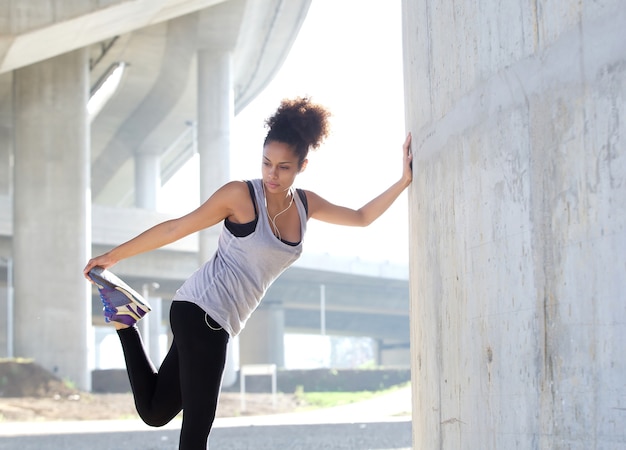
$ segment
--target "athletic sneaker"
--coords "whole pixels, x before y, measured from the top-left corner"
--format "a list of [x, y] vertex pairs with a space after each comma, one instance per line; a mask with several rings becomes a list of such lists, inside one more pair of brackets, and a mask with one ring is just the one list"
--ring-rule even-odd
[[94, 267], [89, 272], [89, 277], [93, 280], [97, 287], [104, 307], [103, 309], [106, 322], [116, 322], [132, 326], [146, 314], [151, 311], [151, 307], [145, 299], [118, 277], [108, 270], [98, 267]]

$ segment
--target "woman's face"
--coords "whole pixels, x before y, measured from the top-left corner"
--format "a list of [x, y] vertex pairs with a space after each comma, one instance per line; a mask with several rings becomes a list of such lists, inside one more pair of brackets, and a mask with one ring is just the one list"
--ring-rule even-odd
[[281, 193], [289, 190], [294, 183], [296, 175], [302, 171], [306, 165], [307, 161], [306, 159], [300, 168], [298, 158], [290, 146], [284, 143], [275, 141], [270, 141], [265, 145], [263, 150], [262, 171], [262, 176], [266, 191], [269, 193]]

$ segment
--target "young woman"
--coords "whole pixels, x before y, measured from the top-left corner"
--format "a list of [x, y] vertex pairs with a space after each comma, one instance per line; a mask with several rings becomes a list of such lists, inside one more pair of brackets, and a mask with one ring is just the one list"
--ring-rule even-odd
[[169, 315], [174, 341], [158, 372], [145, 354], [135, 321], [148, 311], [130, 289], [114, 301], [102, 294], [107, 319], [114, 324], [121, 342], [138, 413], [149, 426], [163, 426], [182, 410], [183, 416], [179, 449], [205, 449], [215, 415], [229, 338], [238, 334], [272, 282], [301, 255], [307, 219], [312, 218], [339, 225], [367, 226], [387, 210], [412, 180], [410, 133], [404, 141], [402, 174], [399, 180], [378, 196], [357, 210], [333, 204], [313, 192], [293, 189], [296, 178], [307, 166], [309, 149], [317, 149], [328, 134], [328, 110], [307, 98], [283, 100], [275, 114], [266, 121], [268, 132], [263, 145], [262, 179], [229, 182], [217, 190], [205, 203], [189, 214], [157, 225], [104, 254], [90, 259], [84, 270], [85, 276], [99, 283], [103, 270], [126, 258], [161, 247], [205, 228], [224, 222], [216, 253], [183, 284], [174, 296]]

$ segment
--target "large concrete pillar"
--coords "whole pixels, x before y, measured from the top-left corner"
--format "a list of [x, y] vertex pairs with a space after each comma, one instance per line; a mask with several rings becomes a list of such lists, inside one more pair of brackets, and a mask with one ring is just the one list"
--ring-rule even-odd
[[[13, 106], [12, 89], [2, 89], [2, 85], [12, 85], [12, 73], [0, 74], [0, 90], [8, 92], [6, 96], [0, 95], [0, 202], [3, 206], [0, 206], [0, 232], [0, 357], [12, 356], [12, 320], [8, 315], [12, 315], [11, 282], [9, 275], [12, 259], [10, 230], [6, 229], [10, 222], [12, 206], [13, 178]], [[2, 226], [3, 221], [6, 225]]]
[[414, 449], [617, 449], [626, 446], [626, 303], [623, 296], [626, 291], [626, 59], [626, 11], [623, 1], [502, 2], [491, 0], [479, 2], [403, 1], [407, 125], [413, 136], [415, 177], [410, 194], [411, 311]]
[[242, 366], [248, 364], [275, 364], [279, 367], [284, 367], [284, 343], [285, 313], [283, 303], [265, 299], [250, 318], [240, 336], [240, 363]]
[[[13, 102], [11, 89], [7, 89], [10, 93], [4, 98], [0, 95], [0, 195], [12, 195], [12, 182], [13, 176], [12, 172], [13, 144]], [[0, 86], [4, 84], [8, 85], [12, 83], [12, 73], [0, 74]]]
[[155, 211], [157, 208], [158, 196], [161, 186], [161, 180], [160, 155], [153, 153], [135, 153], [134, 157], [135, 187], [135, 206], [139, 208]]
[[409, 345], [404, 342], [386, 342], [383, 340], [377, 340], [377, 359], [376, 364], [385, 367], [402, 367], [407, 368], [410, 364], [410, 354]]
[[[230, 136], [234, 115], [234, 106], [232, 52], [228, 50], [206, 49], [198, 52], [198, 116], [197, 135], [198, 151], [200, 158], [200, 189], [201, 203], [205, 200], [230, 179]], [[220, 230], [216, 226], [199, 232], [199, 256], [201, 265], [217, 250], [217, 237]], [[238, 361], [238, 356], [234, 350], [239, 344], [231, 341], [222, 383], [226, 386], [235, 383]]]
[[82, 389], [90, 389], [88, 359], [93, 340], [89, 335], [91, 328], [91, 304], [90, 287], [81, 274], [88, 257], [90, 241], [89, 136], [86, 109], [88, 94], [88, 70], [86, 50], [82, 49], [17, 70], [14, 74], [15, 128], [14, 252], [15, 302], [15, 356], [30, 358], [63, 379], [67, 379]]
[[[234, 104], [232, 62], [232, 55], [231, 51], [201, 50], [198, 54], [198, 128], [197, 132], [200, 161], [200, 187], [201, 203], [205, 200], [230, 179], [230, 136], [234, 115]], [[210, 229], [201, 231], [199, 239], [200, 243], [199, 254], [202, 262], [206, 261], [215, 251], [217, 242], [215, 230]]]

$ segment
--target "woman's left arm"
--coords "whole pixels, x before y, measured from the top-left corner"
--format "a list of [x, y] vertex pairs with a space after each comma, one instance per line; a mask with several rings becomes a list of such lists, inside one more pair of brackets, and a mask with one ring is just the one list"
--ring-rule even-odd
[[339, 225], [354, 226], [359, 226], [363, 227], [370, 224], [384, 213], [394, 202], [398, 197], [410, 184], [412, 180], [412, 166], [411, 135], [409, 132], [402, 147], [403, 155], [403, 169], [401, 178], [382, 193], [357, 210], [336, 205], [327, 201], [313, 192], [307, 191], [307, 198], [309, 205], [309, 216], [318, 220]]

